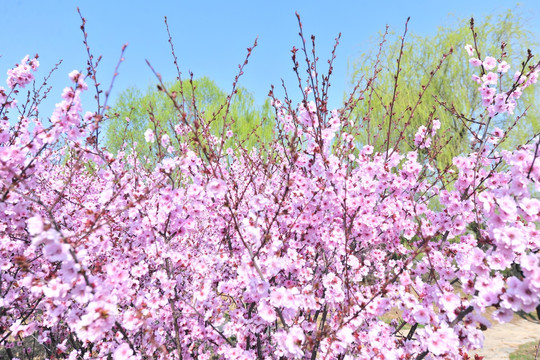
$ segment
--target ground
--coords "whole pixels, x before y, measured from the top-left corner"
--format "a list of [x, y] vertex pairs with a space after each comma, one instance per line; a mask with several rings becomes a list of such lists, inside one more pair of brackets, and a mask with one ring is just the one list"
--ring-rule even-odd
[[517, 316], [512, 322], [507, 324], [495, 324], [484, 333], [485, 339], [484, 348], [476, 352], [483, 356], [485, 360], [509, 360], [509, 354], [517, 350], [520, 345], [526, 343], [533, 341], [540, 342], [540, 322], [535, 319], [527, 319]]

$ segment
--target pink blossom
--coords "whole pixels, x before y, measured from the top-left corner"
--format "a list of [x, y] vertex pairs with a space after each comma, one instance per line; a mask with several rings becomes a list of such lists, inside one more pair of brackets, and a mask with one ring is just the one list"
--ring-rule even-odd
[[457, 353], [457, 348], [459, 345], [459, 339], [452, 329], [447, 326], [445, 326], [435, 331], [434, 331], [429, 328], [427, 328], [421, 333], [424, 337], [427, 345], [427, 349], [434, 355], [442, 355], [446, 353]]
[[36, 71], [39, 66], [39, 63], [36, 58], [30, 60], [28, 55], [21, 60], [21, 64], [17, 64], [15, 68], [8, 70], [7, 75], [8, 75], [7, 82], [8, 86], [12, 89], [17, 85], [23, 88], [28, 84], [34, 80], [34, 74], [30, 71]]
[[478, 67], [482, 65], [482, 61], [476, 58], [471, 58], [470, 60], [469, 58], [469, 63], [474, 67]]
[[521, 268], [526, 272], [529, 273], [534, 271], [538, 269], [540, 265], [540, 260], [538, 256], [533, 254], [523, 254], [520, 259]]
[[510, 65], [505, 61], [502, 61], [498, 66], [497, 72], [502, 73], [506, 73], [510, 69]]
[[424, 126], [420, 126], [418, 129], [418, 130], [415, 135], [414, 142], [416, 146], [420, 146], [424, 143], [425, 135], [426, 137], [427, 128]]
[[114, 192], [112, 188], [108, 188], [104, 190], [103, 190], [99, 197], [99, 203], [103, 205], [110, 201], [114, 194]]
[[413, 316], [416, 322], [420, 324], [428, 324], [430, 321], [430, 314], [428, 310], [424, 306], [420, 305], [415, 308], [413, 315]]
[[52, 262], [63, 261], [67, 259], [67, 246], [68, 245], [57, 242], [50, 242], [44, 246], [44, 252], [48, 259]]
[[515, 217], [517, 213], [517, 207], [515, 202], [512, 198], [508, 196], [505, 196], [498, 199], [497, 198], [497, 202], [502, 213], [503, 213], [508, 217]]
[[114, 352], [113, 357], [114, 360], [125, 360], [130, 358], [133, 354], [133, 352], [130, 347], [128, 343], [123, 343], [118, 346]]
[[493, 130], [493, 136], [500, 138], [504, 136], [504, 131], [501, 129], [497, 127]]
[[524, 198], [520, 200], [519, 205], [520, 207], [527, 215], [532, 216], [540, 216], [540, 200], [532, 198]]
[[217, 179], [213, 179], [215, 180], [210, 181], [207, 186], [207, 191], [212, 195], [219, 198], [224, 197], [227, 191], [227, 185], [223, 180]]
[[155, 140], [155, 136], [153, 130], [149, 129], [147, 129], [144, 134], [144, 135], [146, 142], [153, 143]]
[[370, 155], [372, 154], [374, 149], [373, 146], [369, 145], [365, 145], [362, 149], [362, 153], [366, 155]]
[[507, 268], [511, 265], [512, 261], [499, 252], [495, 252], [487, 258], [487, 261], [491, 269], [496, 270], [503, 270]]
[[472, 45], [468, 44], [466, 45], [465, 45], [464, 49], [465, 49], [468, 55], [472, 57], [474, 54], [474, 49]]
[[496, 85], [498, 80], [498, 75], [492, 72], [490, 72], [488, 73], [482, 77], [482, 81], [483, 81], [485, 85]]
[[514, 315], [513, 311], [509, 310], [510, 309], [498, 308], [493, 314], [493, 318], [499, 322], [500, 323], [506, 323], [511, 321]]
[[270, 292], [270, 302], [273, 306], [278, 307], [297, 308], [297, 304], [296, 297], [293, 291], [287, 289], [283, 287], [278, 288], [274, 289]]
[[28, 231], [30, 235], [35, 236], [40, 234], [43, 230], [44, 226], [43, 224], [43, 220], [40, 215], [36, 215], [27, 220]]
[[167, 134], [163, 134], [161, 138], [161, 142], [162, 146], [167, 147], [169, 146], [170, 142], [170, 138]]
[[271, 323], [275, 321], [276, 319], [276, 313], [273, 308], [273, 307], [269, 305], [266, 301], [261, 300], [259, 303], [259, 312], [258, 312], [260, 317], [267, 322]]
[[285, 339], [285, 346], [289, 354], [297, 358], [301, 358], [304, 354], [304, 353], [301, 347], [305, 340], [305, 336], [303, 330], [297, 326], [293, 326], [289, 331]]
[[71, 282], [77, 279], [78, 278], [78, 274], [80, 270], [80, 265], [72, 261], [64, 261], [62, 264], [60, 274], [61, 275], [63, 280], [67, 283]]
[[456, 294], [447, 292], [442, 297], [441, 295], [440, 302], [441, 304], [443, 309], [450, 313], [453, 313], [455, 309], [456, 309], [460, 306], [461, 302], [460, 298]]
[[338, 339], [346, 344], [351, 344], [356, 340], [353, 334], [354, 331], [350, 328], [348, 327], [344, 327], [338, 331], [336, 335]]
[[434, 119], [432, 122], [432, 128], [431, 135], [434, 136], [437, 130], [439, 130], [441, 127], [441, 123], [439, 119]]
[[496, 90], [493, 88], [483, 85], [483, 86], [479, 88], [479, 90], [482, 95], [483, 99], [487, 99], [488, 100], [488, 104], [490, 103], [493, 97], [496, 93]]
[[517, 83], [521, 85], [522, 84], [526, 81], [526, 77], [522, 75], [522, 73], [518, 71], [516, 71], [513, 78]]
[[497, 61], [494, 57], [488, 56], [486, 56], [485, 61], [484, 59], [483, 65], [486, 70], [490, 70], [494, 69], [497, 65]]
[[69, 77], [73, 82], [77, 83], [78, 81], [82, 76], [81, 72], [78, 71], [78, 70], [74, 70], [68, 74]]

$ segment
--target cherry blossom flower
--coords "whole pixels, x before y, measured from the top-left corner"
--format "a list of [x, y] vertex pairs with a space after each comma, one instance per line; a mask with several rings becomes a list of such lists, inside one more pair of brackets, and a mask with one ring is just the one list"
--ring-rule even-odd
[[465, 49], [468, 55], [472, 57], [474, 54], [474, 49], [472, 45], [468, 44], [466, 45], [465, 45], [464, 49]]
[[144, 134], [144, 135], [146, 142], [153, 143], [155, 141], [155, 137], [154, 133], [152, 129], [147, 129]]
[[501, 61], [499, 65], [498, 64], [497, 72], [502, 73], [506, 73], [510, 69], [510, 65], [505, 61]]
[[32, 71], [36, 71], [39, 66], [39, 63], [36, 58], [30, 60], [28, 55], [22, 59], [20, 64], [17, 64], [15, 68], [8, 70], [7, 75], [8, 75], [7, 82], [8, 86], [12, 89], [16, 86], [23, 88], [28, 84], [34, 80], [34, 76]]
[[273, 307], [269, 305], [266, 301], [261, 300], [259, 303], [259, 311], [258, 313], [261, 318], [267, 322], [271, 323], [275, 321], [276, 319], [276, 313], [273, 308]]
[[33, 236], [39, 235], [43, 230], [44, 228], [43, 221], [42, 217], [38, 214], [28, 219], [27, 223], [28, 229], [29, 234]]
[[116, 360], [126, 360], [130, 358], [133, 354], [133, 352], [130, 347], [128, 343], [121, 343], [115, 350], [113, 354], [113, 359]]
[[214, 196], [219, 198], [224, 197], [227, 191], [227, 185], [223, 180], [215, 179], [208, 183], [207, 187], [207, 191]]
[[414, 312], [413, 315], [415, 321], [420, 324], [428, 324], [430, 321], [430, 315], [428, 309], [424, 308], [424, 307], [420, 305], [416, 307]]
[[494, 57], [488, 56], [486, 56], [485, 59], [482, 64], [486, 70], [490, 70], [494, 69], [497, 65], [497, 61]]
[[471, 58], [469, 61], [470, 64], [474, 67], [478, 67], [482, 65], [482, 61], [476, 58]]

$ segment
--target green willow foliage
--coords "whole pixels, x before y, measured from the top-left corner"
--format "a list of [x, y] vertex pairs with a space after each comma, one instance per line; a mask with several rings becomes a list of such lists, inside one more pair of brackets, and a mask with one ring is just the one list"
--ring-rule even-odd
[[[440, 119], [443, 133], [447, 134], [442, 142], [448, 144], [442, 149], [440, 158], [443, 166], [450, 164], [453, 157], [467, 151], [471, 137], [466, 127], [474, 126], [473, 122], [462, 120], [460, 115], [473, 120], [478, 114], [478, 105], [481, 101], [477, 83], [471, 80], [471, 74], [478, 72], [467, 63], [468, 57], [464, 49], [465, 44], [474, 44], [469, 19], [459, 21], [455, 27], [440, 27], [436, 36], [420, 36], [408, 33], [405, 39], [393, 107], [392, 126], [404, 132], [399, 148], [403, 151], [409, 151], [414, 144], [414, 135], [419, 126], [432, 119]], [[376, 151], [386, 151], [390, 111], [395, 85], [396, 65], [401, 46], [401, 37], [384, 43], [377, 62], [377, 53], [364, 54], [353, 65], [352, 83], [366, 84], [375, 71], [375, 78], [372, 84], [371, 101], [360, 101], [354, 111], [357, 126], [363, 128], [358, 134], [358, 141], [373, 145]], [[482, 60], [488, 55], [519, 65], [527, 56], [527, 49], [531, 49], [534, 54], [538, 54], [538, 45], [534, 34], [527, 30], [527, 24], [522, 15], [509, 11], [504, 14], [486, 17], [473, 25], [480, 41], [478, 47]], [[516, 118], [528, 108], [526, 115], [511, 131], [503, 146], [508, 147], [524, 142], [540, 131], [540, 106], [537, 100], [540, 94], [538, 87], [529, 87], [525, 91], [514, 114], [509, 116], [497, 116], [493, 125], [505, 130], [512, 126]], [[508, 76], [502, 88], [508, 88], [513, 76]], [[390, 142], [391, 146], [399, 140], [394, 136]], [[419, 94], [428, 83], [420, 102]], [[522, 69], [510, 68], [511, 74]], [[503, 52], [500, 45], [503, 41], [506, 45]], [[443, 62], [432, 77], [430, 72], [436, 69]], [[539, 61], [536, 55], [531, 63]], [[391, 133], [399, 135], [399, 130]]]
[[[195, 112], [203, 118], [209, 125], [213, 135], [220, 137], [224, 119], [228, 125], [232, 122], [231, 129], [247, 148], [253, 147], [258, 139], [263, 142], [268, 141], [272, 136], [273, 124], [267, 120], [271, 115], [271, 108], [268, 100], [261, 107], [255, 106], [253, 95], [243, 88], [238, 88], [236, 92], [232, 97], [227, 111], [227, 94], [216, 85], [213, 81], [206, 77], [193, 80], [192, 84], [188, 81], [165, 84], [167, 91], [176, 93], [178, 102], [182, 101], [181, 96], [182, 90], [184, 95], [186, 115], [188, 119], [195, 118]], [[146, 142], [144, 138], [144, 132], [149, 128], [161, 135], [166, 133], [171, 139], [175, 138], [175, 125], [181, 123], [178, 119], [179, 113], [170, 98], [156, 87], [151, 87], [144, 93], [136, 88], [129, 88], [120, 94], [115, 104], [108, 112], [109, 119], [106, 131], [105, 143], [110, 152], [116, 153], [124, 142], [144, 156], [154, 157], [152, 149]], [[177, 142], [172, 140], [173, 145]]]

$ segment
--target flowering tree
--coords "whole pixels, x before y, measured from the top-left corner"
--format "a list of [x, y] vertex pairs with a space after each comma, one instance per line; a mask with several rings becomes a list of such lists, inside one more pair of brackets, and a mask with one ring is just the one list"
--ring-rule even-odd
[[[540, 67], [528, 56], [508, 89], [497, 88], [498, 80], [506, 74], [509, 65], [494, 57], [479, 58], [478, 45], [465, 47], [476, 73], [485, 112], [469, 125], [475, 137], [470, 153], [455, 158], [451, 168], [437, 168], [440, 122], [433, 118], [417, 130], [412, 151], [402, 154], [390, 143], [386, 152], [374, 152], [372, 145], [355, 144], [349, 117], [355, 104], [369, 88], [357, 89], [341, 110], [326, 109], [333, 54], [327, 75], [318, 76], [316, 57], [311, 58], [303, 41], [308, 74], [300, 105], [271, 97], [276, 116], [275, 140], [250, 151], [239, 143], [226, 148], [226, 139], [233, 135], [225, 121], [221, 136], [214, 136], [206, 119], [184, 111], [183, 98], [161, 86], [180, 116], [173, 136], [149, 129], [144, 136], [159, 158], [154, 168], [148, 169], [135, 153], [112, 154], [102, 149], [93, 137], [101, 119], [99, 112], [83, 114], [79, 96], [96, 73], [89, 58], [88, 77], [76, 70], [69, 75], [73, 85], [66, 88], [48, 126], [31, 116], [10, 117], [18, 107], [14, 94], [32, 81], [39, 62], [27, 57], [8, 73], [8, 89], [0, 88], [0, 114], [3, 119], [0, 137], [0, 342], [9, 358], [15, 358], [13, 347], [33, 335], [51, 358], [100, 359], [467, 359], [469, 351], [482, 347], [483, 335], [479, 327], [510, 320], [516, 311], [533, 312], [540, 299], [540, 202], [535, 196], [540, 189], [539, 138], [512, 151], [500, 151], [497, 144], [508, 132], [490, 125], [499, 114], [511, 114], [524, 88], [536, 83]], [[496, 307], [491, 319], [484, 313], [488, 307]], [[298, 73], [297, 49], [293, 49], [293, 60]], [[23, 348], [21, 357], [31, 357], [31, 351]]]

